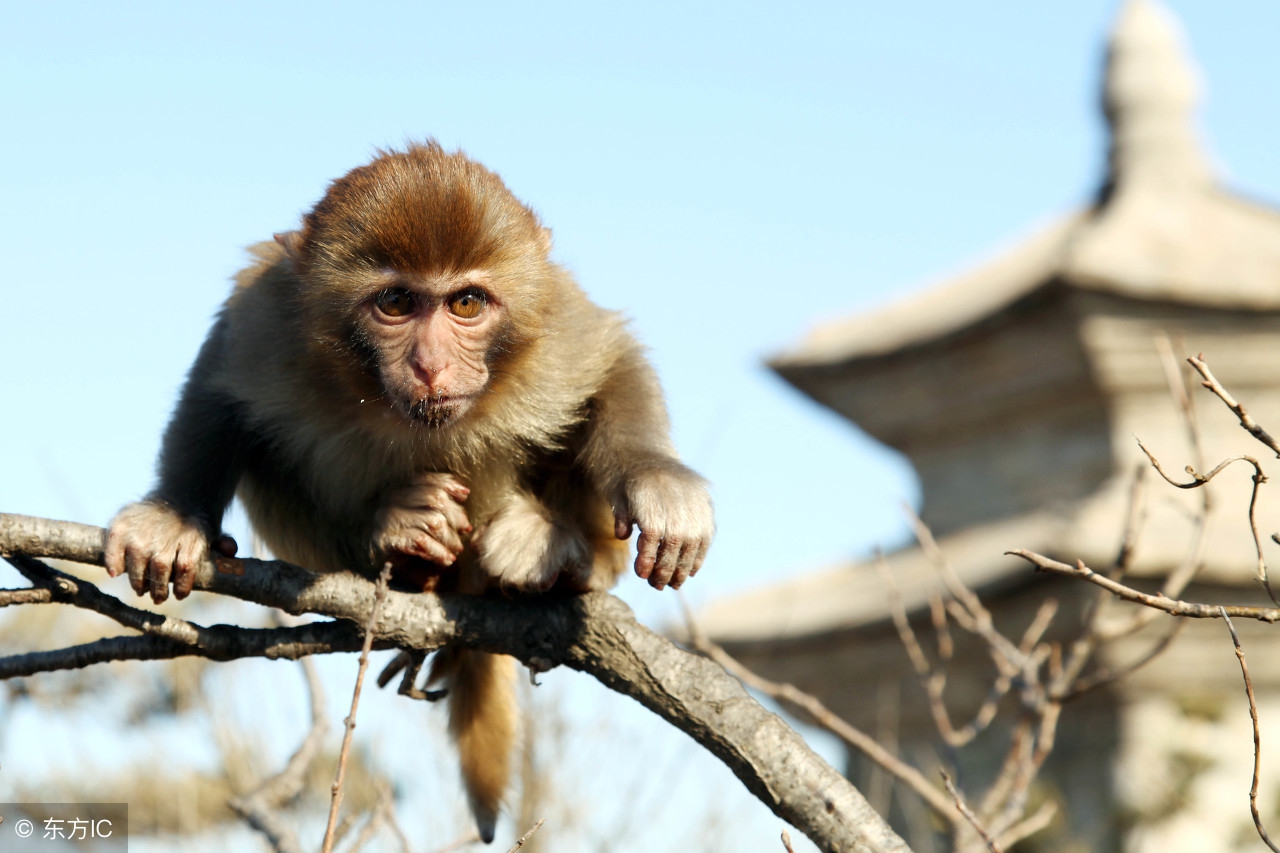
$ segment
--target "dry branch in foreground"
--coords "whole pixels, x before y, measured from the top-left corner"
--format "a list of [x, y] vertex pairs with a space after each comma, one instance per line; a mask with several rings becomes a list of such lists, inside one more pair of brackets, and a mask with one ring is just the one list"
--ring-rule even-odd
[[[756, 797], [826, 851], [909, 851], [849, 781], [821, 760], [783, 720], [756, 703], [738, 681], [713, 662], [682, 650], [638, 623], [624, 603], [606, 594], [514, 600], [389, 591], [371, 627], [372, 646], [429, 652], [449, 644], [512, 655], [540, 670], [560, 664], [590, 674], [615, 691], [631, 697], [695, 739], [729, 767]], [[360, 649], [375, 601], [375, 582], [352, 574], [316, 574], [284, 562], [221, 558], [199, 568], [194, 589], [231, 596], [295, 614], [310, 613], [336, 620], [275, 629], [250, 629], [226, 625], [204, 626], [133, 607], [83, 581], [49, 567], [36, 558], [49, 557], [102, 565], [104, 531], [98, 527], [0, 513], [0, 551], [41, 593], [0, 591], [0, 607], [38, 599], [96, 611], [139, 633], [53, 651], [0, 657], [0, 680], [111, 660], [143, 660], [195, 655], [220, 660], [257, 656], [288, 658]]]

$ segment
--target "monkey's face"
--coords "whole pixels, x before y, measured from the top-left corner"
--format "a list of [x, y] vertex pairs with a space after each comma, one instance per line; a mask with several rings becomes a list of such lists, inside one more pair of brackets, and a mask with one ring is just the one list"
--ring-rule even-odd
[[385, 285], [362, 305], [357, 334], [373, 349], [378, 376], [390, 403], [411, 420], [432, 427], [441, 427], [462, 420], [486, 389], [490, 378], [490, 361], [503, 324], [505, 308], [484, 272], [409, 278], [387, 269], [383, 274]]

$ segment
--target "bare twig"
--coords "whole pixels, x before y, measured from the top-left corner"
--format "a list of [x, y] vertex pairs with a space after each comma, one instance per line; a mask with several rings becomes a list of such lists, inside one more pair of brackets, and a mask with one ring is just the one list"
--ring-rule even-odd
[[1004, 553], [1023, 558], [1040, 570], [1088, 581], [1108, 590], [1119, 598], [1175, 615], [1196, 618], [1219, 618], [1224, 614], [1240, 618], [1247, 618], [1270, 623], [1280, 622], [1280, 608], [1272, 608], [1238, 605], [1223, 606], [1189, 602], [1168, 598], [1161, 594], [1153, 595], [1144, 593], [1112, 580], [1088, 567], [1081, 561], [1074, 567], [1025, 549], [1016, 549]]
[[[1206, 474], [1200, 474], [1191, 466], [1186, 467], [1186, 472], [1194, 478], [1190, 483], [1181, 483], [1174, 480], [1165, 473], [1157, 459], [1139, 440], [1138, 445], [1148, 457], [1155, 468], [1168, 483], [1180, 489], [1195, 489], [1205, 485], [1234, 462], [1243, 461], [1251, 465], [1254, 469], [1252, 490], [1248, 508], [1248, 517], [1256, 552], [1256, 577], [1271, 593], [1267, 577], [1267, 570], [1256, 520], [1256, 509], [1259, 487], [1268, 480], [1256, 458], [1246, 455], [1240, 455], [1224, 460]], [[1273, 593], [1271, 597], [1275, 602], [1275, 597]]]
[[[1201, 354], [1187, 359], [1188, 363], [1202, 376], [1204, 386], [1220, 398], [1237, 417], [1242, 427], [1256, 439], [1274, 452], [1280, 457], [1280, 446], [1274, 438], [1254, 420], [1244, 407], [1239, 403], [1215, 377]], [[1253, 494], [1250, 504], [1250, 522], [1256, 547], [1258, 552], [1258, 579], [1273, 603], [1280, 607], [1280, 602], [1268, 579], [1254, 515], [1258, 486], [1265, 480], [1259, 467], [1255, 476]], [[1277, 534], [1272, 534], [1272, 539], [1280, 543]]]
[[1024, 839], [1041, 831], [1050, 824], [1057, 813], [1057, 805], [1052, 802], [1045, 802], [1037, 809], [1035, 813], [1000, 833], [996, 841], [997, 846], [1003, 849], [1011, 846]]
[[508, 849], [507, 853], [515, 853], [522, 848], [533, 835], [545, 823], [545, 818], [541, 818], [527, 831]]
[[1260, 837], [1274, 853], [1280, 853], [1280, 849], [1272, 842], [1262, 822], [1257, 804], [1257, 797], [1259, 785], [1261, 754], [1261, 743], [1258, 711], [1252, 683], [1244, 653], [1238, 633], [1225, 608], [1220, 608], [1222, 617], [1228, 626], [1237, 658], [1241, 668], [1247, 696], [1253, 731], [1254, 749], [1254, 762], [1250, 798], [1250, 808], [1253, 820]]
[[461, 836], [433, 852], [436, 853], [452, 853], [472, 844], [480, 843], [482, 840], [478, 833], [474, 831]]
[[1280, 445], [1267, 431], [1257, 424], [1248, 412], [1219, 382], [1203, 359], [1203, 354], [1187, 358], [1187, 362], [1203, 377], [1203, 386], [1219, 397], [1237, 417], [1242, 427], [1276, 454], [1280, 459]]
[[912, 526], [915, 537], [928, 558], [938, 571], [950, 595], [962, 604], [974, 620], [981, 621], [985, 618], [989, 621], [989, 614], [979, 598], [960, 579], [937, 543], [930, 529], [909, 505], [904, 504], [903, 507]]
[[[1195, 400], [1188, 387], [1186, 366], [1176, 357], [1174, 344], [1168, 335], [1163, 333], [1156, 336], [1155, 343], [1161, 359], [1170, 393], [1182, 414], [1183, 423], [1186, 428], [1192, 452], [1193, 461], [1198, 470], [1206, 466], [1206, 456], [1196, 413]], [[1203, 492], [1203, 499], [1206, 511], [1211, 507], [1210, 492]], [[1183, 349], [1181, 340], [1176, 349]]]
[[[1131, 485], [1124, 529], [1121, 543], [1112, 572], [1108, 573], [1112, 579], [1118, 580], [1130, 569], [1136, 549], [1139, 535], [1146, 517], [1146, 466], [1138, 463], [1134, 469], [1133, 481]], [[1110, 600], [1102, 597], [1100, 601]]]
[[355, 728], [359, 701], [374, 639], [375, 631], [386, 596], [391, 576], [391, 564], [387, 563], [380, 574], [374, 597], [374, 602], [365, 625], [365, 638], [359, 661], [349, 714], [344, 721], [345, 728], [335, 778], [332, 787], [331, 802], [325, 835], [321, 853], [331, 853], [335, 839], [334, 832], [343, 795], [343, 785]]
[[391, 787], [384, 785], [379, 792], [378, 800], [361, 830], [344, 853], [358, 853], [376, 834], [384, 825], [388, 825], [394, 810], [394, 796]]
[[785, 830], [782, 830], [781, 835], [781, 840], [786, 853], [794, 853], [794, 851], [789, 833]]
[[1063, 702], [1071, 701], [1091, 691], [1126, 679], [1164, 653], [1190, 623], [1184, 619], [1177, 619], [1170, 630], [1145, 654], [1129, 665], [1119, 670], [1100, 669], [1094, 672], [1088, 677], [1079, 679], [1074, 685], [1057, 697]]
[[968, 807], [946, 771], [941, 769], [940, 773], [947, 791], [951, 794], [955, 807], [973, 828], [984, 842], [991, 853], [1003, 853], [974, 813]]

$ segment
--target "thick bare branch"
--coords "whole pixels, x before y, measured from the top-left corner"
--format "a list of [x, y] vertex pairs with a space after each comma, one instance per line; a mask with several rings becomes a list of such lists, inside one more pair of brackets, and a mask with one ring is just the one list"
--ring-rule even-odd
[[[612, 689], [633, 698], [692, 737], [727, 765], [757, 798], [827, 851], [905, 851], [909, 850], [852, 785], [811, 750], [797, 733], [751, 698], [741, 684], [713, 662], [680, 649], [638, 623], [625, 604], [606, 594], [512, 600], [390, 591], [374, 627], [375, 647], [396, 647], [426, 651], [452, 644], [515, 656], [540, 668], [562, 665], [588, 673]], [[372, 580], [345, 573], [318, 575], [283, 562], [220, 559], [197, 570], [195, 588], [278, 608], [294, 614], [311, 613], [350, 621], [351, 649], [360, 649], [362, 626], [372, 611], [376, 589]], [[0, 514], [0, 554], [55, 557], [101, 565], [104, 531], [95, 527]], [[187, 654], [200, 654], [199, 645], [188, 647]]]

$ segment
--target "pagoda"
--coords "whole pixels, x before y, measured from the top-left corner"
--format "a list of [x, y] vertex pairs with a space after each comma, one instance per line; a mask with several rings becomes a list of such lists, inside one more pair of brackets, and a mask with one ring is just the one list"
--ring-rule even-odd
[[[1216, 375], [1264, 426], [1280, 431], [1280, 211], [1227, 189], [1218, 178], [1193, 120], [1201, 88], [1175, 19], [1157, 0], [1129, 0], [1121, 8], [1108, 44], [1102, 100], [1109, 131], [1108, 169], [1093, 199], [969, 272], [883, 309], [824, 324], [769, 364], [785, 381], [907, 457], [920, 479], [921, 515], [954, 570], [1016, 635], [1049, 596], [1062, 602], [1056, 629], [1068, 638], [1093, 590], [1085, 584], [1046, 577], [1004, 551], [1021, 548], [1103, 569], [1114, 564], [1124, 533], [1136, 470], [1149, 464], [1135, 436], [1176, 476], [1189, 464], [1202, 471], [1233, 455], [1271, 456], [1219, 401], [1179, 374], [1184, 355], [1202, 353]], [[699, 615], [705, 631], [763, 674], [798, 684], [866, 731], [877, 732], [879, 697], [894, 696], [902, 754], [929, 748], [932, 725], [924, 695], [889, 621], [889, 593], [874, 560], [855, 561], [712, 604]], [[1059, 787], [1073, 838], [1100, 850], [1117, 843], [1119, 810], [1131, 815], [1144, 809], [1115, 779], [1170, 756], [1151, 753], [1153, 739], [1173, 739], [1195, 722], [1180, 711], [1218, 703], [1226, 718], [1248, 711], [1225, 626], [1207, 622], [1191, 626], [1167, 653], [1114, 689], [1064, 714], [1056, 755], [1045, 775]], [[1190, 559], [1203, 563], [1187, 599], [1265, 603], [1255, 579], [1256, 554], [1247, 515], [1252, 469], [1242, 464], [1213, 481], [1208, 516], [1197, 522], [1203, 496], [1147, 477], [1144, 518], [1129, 576], [1150, 586]], [[1184, 808], [1125, 849], [1226, 851], [1237, 824], [1251, 830], [1245, 796], [1230, 818], [1190, 796]], [[942, 591], [940, 575], [921, 548], [912, 544], [884, 556], [912, 618], [927, 625], [928, 602]], [[1272, 626], [1242, 625], [1255, 686], [1280, 711], [1280, 633]], [[947, 694], [958, 719], [979, 703], [991, 680], [974, 643], [968, 669], [959, 651]], [[1248, 793], [1250, 742], [1212, 756], [1222, 778], [1204, 770], [1198, 782]], [[1102, 664], [1120, 667], [1144, 654], [1154, 635], [1147, 633], [1106, 647]], [[1280, 527], [1280, 492], [1264, 485], [1257, 514], [1264, 537]], [[1173, 386], [1190, 385], [1202, 459]], [[1178, 823], [1189, 814], [1213, 831], [1199, 834]], [[1280, 551], [1267, 542], [1268, 556], [1280, 565]]]

